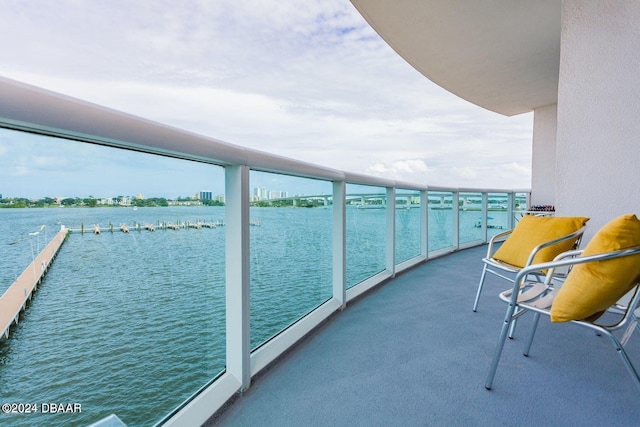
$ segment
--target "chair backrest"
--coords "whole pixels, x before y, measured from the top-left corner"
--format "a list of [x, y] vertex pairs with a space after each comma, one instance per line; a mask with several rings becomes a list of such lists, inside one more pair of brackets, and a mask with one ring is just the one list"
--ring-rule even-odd
[[555, 299], [552, 307], [551, 316], [552, 321], [560, 322], [574, 320], [587, 319], [605, 311], [618, 301], [634, 287], [640, 278], [640, 222], [635, 215], [623, 215], [611, 221], [597, 232], [582, 252], [580, 257], [576, 258], [571, 271]]

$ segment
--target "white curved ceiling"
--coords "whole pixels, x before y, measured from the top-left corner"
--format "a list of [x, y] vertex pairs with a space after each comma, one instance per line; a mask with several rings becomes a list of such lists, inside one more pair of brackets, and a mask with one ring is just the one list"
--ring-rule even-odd
[[374, 29], [394, 50], [421, 73], [438, 85], [468, 101], [487, 109], [509, 116], [527, 112], [537, 108], [557, 103], [558, 78], [560, 53], [561, 0], [350, 0]]

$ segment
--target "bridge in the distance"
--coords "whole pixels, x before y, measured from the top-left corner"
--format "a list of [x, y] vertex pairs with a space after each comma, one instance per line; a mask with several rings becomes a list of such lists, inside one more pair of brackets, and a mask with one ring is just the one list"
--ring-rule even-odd
[[[320, 194], [318, 195], [298, 195], [280, 198], [254, 200], [250, 201], [252, 205], [276, 205], [297, 207], [304, 206], [331, 206], [334, 196], [326, 194]], [[346, 204], [359, 207], [385, 207], [387, 204], [387, 194], [386, 193], [351, 193], [346, 195]], [[396, 202], [396, 206], [403, 207], [419, 207], [420, 203], [420, 196], [417, 192], [395, 193]], [[430, 206], [444, 207], [451, 206], [453, 199], [453, 193], [441, 192], [434, 192], [428, 194], [428, 202]], [[459, 193], [459, 200], [462, 207], [469, 206], [474, 206], [479, 207], [482, 202], [482, 195], [474, 193]], [[508, 194], [500, 194], [490, 195], [488, 201], [490, 209], [506, 209], [508, 202]]]

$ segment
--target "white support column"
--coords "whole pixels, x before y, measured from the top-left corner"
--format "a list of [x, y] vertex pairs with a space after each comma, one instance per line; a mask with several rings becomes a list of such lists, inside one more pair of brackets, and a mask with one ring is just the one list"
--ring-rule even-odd
[[514, 211], [515, 203], [515, 193], [511, 192], [509, 192], [507, 198], [507, 209], [508, 229], [511, 229], [515, 227], [515, 215]]
[[481, 239], [486, 242], [489, 240], [487, 238], [488, 234], [488, 223], [489, 219], [488, 210], [488, 193], [484, 192], [482, 194], [481, 217], [482, 218], [481, 223]]
[[333, 230], [332, 234], [333, 244], [333, 297], [340, 302], [342, 308], [346, 307], [346, 183], [343, 181], [333, 181], [333, 203], [332, 212]]
[[556, 185], [557, 181], [556, 176], [557, 134], [557, 126], [558, 106], [556, 104], [539, 108], [534, 110], [532, 148], [532, 159], [531, 163], [532, 169], [531, 186], [533, 193], [533, 199], [535, 204], [546, 205], [556, 205]]
[[460, 247], [459, 243], [459, 202], [460, 198], [459, 196], [459, 192], [453, 192], [452, 195], [452, 244], [456, 250]]
[[396, 242], [395, 229], [396, 199], [395, 195], [396, 192], [394, 187], [388, 187], [386, 190], [386, 223], [387, 227], [386, 234], [386, 269], [393, 277], [395, 274], [395, 246]]
[[249, 166], [227, 166], [225, 170], [225, 193], [226, 197], [225, 218], [226, 297], [226, 366], [227, 372], [234, 376], [241, 384], [241, 391], [246, 390], [250, 385], [250, 266], [249, 247], [250, 243], [249, 234]]
[[428, 216], [429, 212], [428, 207], [428, 194], [426, 190], [422, 190], [420, 193], [420, 212], [421, 216], [420, 225], [421, 241], [420, 245], [421, 249], [421, 256], [426, 259], [428, 256]]

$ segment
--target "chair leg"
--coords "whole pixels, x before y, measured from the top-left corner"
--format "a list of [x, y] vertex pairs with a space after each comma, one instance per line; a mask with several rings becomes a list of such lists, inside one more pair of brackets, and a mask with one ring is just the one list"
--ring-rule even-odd
[[[509, 339], [513, 339], [514, 338], [515, 330], [517, 322], [517, 318], [515, 319], [513, 319], [510, 326], [508, 337]], [[518, 312], [517, 306], [513, 314], [517, 314]]]
[[479, 283], [477, 290], [477, 291], [473, 308], [473, 311], [476, 312], [484, 282], [486, 274], [487, 265], [485, 264], [483, 267], [483, 269]]
[[[515, 331], [517, 323], [517, 318], [514, 318], [512, 322], [509, 333], [508, 337], [509, 339], [513, 339], [515, 334]], [[518, 314], [518, 308], [516, 307], [514, 314]], [[540, 282], [539, 278], [536, 274], [535, 276], [537, 281]], [[528, 274], [525, 279], [526, 282], [530, 276]]]
[[620, 340], [621, 343], [624, 347], [628, 341], [635, 330], [637, 327], [640, 331], [640, 325], [638, 325], [638, 322], [634, 316], [632, 320], [625, 331]]
[[534, 315], [533, 321], [529, 338], [528, 343], [527, 343], [523, 352], [523, 355], [528, 357], [529, 355], [532, 344], [537, 328], [539, 322], [540, 314], [541, 313], [535, 312]]
[[[628, 341], [635, 330], [636, 328], [640, 333], [640, 327], [639, 320], [634, 311], [631, 315], [632, 320], [623, 334], [620, 340], [620, 342], [624, 347]], [[636, 312], [640, 312], [640, 309], [637, 309]]]
[[485, 383], [485, 387], [488, 391], [492, 388], [492, 384], [496, 373], [499, 362], [510, 327], [513, 317], [515, 306], [510, 304], [507, 309], [505, 317], [499, 338], [496, 346], [488, 375]]
[[620, 356], [639, 391], [640, 389], [640, 376], [628, 356], [624, 348], [620, 342], [611, 332], [607, 331], [606, 334], [611, 340], [617, 352]]

